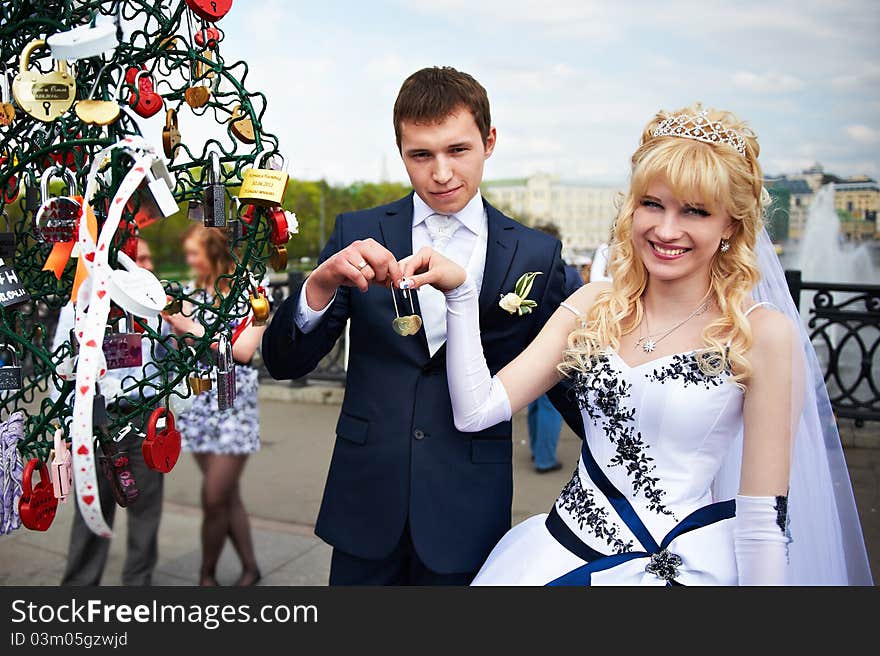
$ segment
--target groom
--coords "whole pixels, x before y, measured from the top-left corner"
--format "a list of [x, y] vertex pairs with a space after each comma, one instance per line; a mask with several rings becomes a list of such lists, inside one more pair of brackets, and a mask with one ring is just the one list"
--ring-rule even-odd
[[[471, 76], [448, 67], [422, 69], [405, 80], [394, 107], [395, 138], [415, 193], [383, 207], [340, 215], [314, 273], [279, 307], [263, 339], [263, 358], [273, 378], [290, 379], [306, 376], [332, 348], [350, 319], [350, 355], [345, 396], [336, 429], [337, 437], [315, 533], [333, 546], [330, 585], [467, 585], [499, 539], [510, 528], [512, 493], [512, 446], [510, 421], [474, 434], [461, 433], [454, 427], [445, 366], [445, 298], [433, 288], [422, 288], [413, 302], [425, 325], [415, 336], [399, 336], [391, 327], [396, 314], [389, 284], [401, 278], [397, 262], [425, 245], [435, 248], [466, 268], [480, 289], [480, 324], [487, 363], [494, 374], [527, 347], [562, 300], [564, 272], [559, 241], [515, 222], [487, 203], [480, 193], [484, 164], [494, 150], [497, 138], [485, 89]], [[538, 303], [533, 313], [520, 316], [501, 309], [499, 302], [527, 272], [540, 272], [528, 297]], [[411, 315], [410, 301], [396, 292], [400, 315]]]

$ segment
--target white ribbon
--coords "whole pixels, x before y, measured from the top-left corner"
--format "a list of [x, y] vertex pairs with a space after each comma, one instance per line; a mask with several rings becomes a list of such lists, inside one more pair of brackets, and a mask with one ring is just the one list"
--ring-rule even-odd
[[88, 230], [85, 210], [80, 218], [79, 235], [80, 254], [89, 273], [88, 277], [80, 287], [76, 300], [75, 333], [80, 345], [77, 365], [71, 433], [74, 474], [77, 501], [82, 516], [90, 530], [103, 537], [110, 538], [113, 534], [103, 517], [96, 476], [92, 415], [95, 395], [95, 387], [103, 354], [103, 341], [111, 300], [108, 286], [111, 270], [108, 261], [110, 246], [118, 228], [126, 202], [135, 192], [143, 180], [152, 160], [156, 157], [155, 151], [142, 138], [128, 137], [95, 155], [88, 175], [83, 207], [89, 205], [97, 189], [97, 176], [102, 164], [115, 148], [122, 148], [143, 152], [136, 154], [134, 164], [123, 180], [110, 205], [107, 217], [96, 244]]

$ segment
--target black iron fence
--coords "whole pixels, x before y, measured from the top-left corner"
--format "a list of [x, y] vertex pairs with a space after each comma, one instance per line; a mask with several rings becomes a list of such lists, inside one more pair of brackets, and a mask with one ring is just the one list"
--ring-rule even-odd
[[[858, 427], [866, 421], [880, 421], [880, 284], [840, 284], [802, 281], [800, 271], [787, 271], [786, 275], [791, 293], [796, 305], [807, 322], [808, 332], [816, 349], [834, 411], [840, 417], [853, 419]], [[308, 378], [293, 382], [301, 386], [309, 381], [344, 383], [347, 352], [347, 339], [344, 335]], [[302, 280], [302, 273], [295, 272], [273, 281], [272, 294], [277, 307]]]
[[838, 417], [854, 419], [857, 426], [863, 426], [864, 421], [880, 421], [880, 363], [877, 356], [880, 349], [880, 284], [844, 284], [801, 281], [800, 271], [787, 271], [786, 275], [792, 296], [801, 313], [806, 318], [808, 332], [817, 352], [833, 408]]

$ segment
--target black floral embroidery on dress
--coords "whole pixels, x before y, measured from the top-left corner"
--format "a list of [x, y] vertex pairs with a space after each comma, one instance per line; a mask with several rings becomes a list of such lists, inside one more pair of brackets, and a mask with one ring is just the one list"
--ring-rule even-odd
[[633, 492], [642, 494], [647, 501], [650, 509], [658, 513], [675, 517], [660, 500], [667, 493], [658, 487], [659, 478], [650, 475], [655, 468], [652, 458], [645, 453], [651, 446], [644, 444], [641, 433], [635, 430], [633, 423], [636, 412], [635, 408], [629, 408], [624, 404], [630, 396], [632, 385], [621, 379], [607, 356], [597, 356], [590, 371], [576, 375], [573, 387], [579, 406], [586, 412], [596, 426], [600, 426], [615, 446], [616, 454], [607, 467], [621, 466], [632, 479]]
[[707, 390], [725, 383], [725, 378], [719, 375], [713, 375], [707, 374], [700, 369], [699, 363], [696, 353], [674, 355], [668, 365], [659, 368], [655, 368], [653, 372], [645, 375], [649, 380], [664, 383], [668, 380], [681, 380], [686, 388], [691, 385], [704, 385]]
[[776, 510], [777, 514], [776, 522], [783, 534], [787, 535], [788, 525], [787, 527], [788, 504], [788, 497], [780, 495], [775, 497], [776, 503], [773, 510]]
[[585, 525], [599, 538], [603, 540], [612, 548], [615, 553], [622, 553], [632, 550], [634, 545], [632, 541], [624, 542], [618, 535], [619, 527], [609, 520], [607, 510], [596, 505], [592, 490], [584, 488], [581, 482], [577, 467], [572, 477], [563, 489], [556, 503], [558, 508], [565, 511], [577, 522], [579, 527], [583, 530]]

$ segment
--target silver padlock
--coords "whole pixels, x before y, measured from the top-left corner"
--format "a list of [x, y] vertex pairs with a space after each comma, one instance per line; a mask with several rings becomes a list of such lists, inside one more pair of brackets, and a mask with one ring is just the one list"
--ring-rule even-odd
[[11, 344], [5, 343], [0, 346], [0, 356], [2, 356], [2, 365], [0, 365], [0, 390], [18, 390], [22, 388], [22, 368], [16, 350]]
[[129, 312], [118, 322], [124, 324], [121, 330], [117, 329], [104, 337], [103, 348], [108, 370], [143, 366], [142, 341], [142, 336], [135, 331], [134, 318]]
[[223, 182], [220, 155], [213, 150], [210, 154], [210, 166], [204, 194], [205, 201], [204, 212], [204, 225], [208, 227], [225, 228], [227, 224], [226, 207], [226, 189]]
[[231, 342], [225, 334], [221, 334], [218, 342], [217, 361], [217, 395], [218, 409], [222, 411], [227, 410], [233, 407], [236, 396], [235, 363], [233, 357], [232, 346]]
[[[68, 169], [61, 166], [54, 166], [46, 169], [41, 177], [40, 187], [42, 203], [36, 213], [34, 220], [35, 234], [41, 242], [56, 243], [73, 241], [79, 216], [82, 210], [81, 204], [73, 197], [77, 195], [76, 179], [73, 173]], [[65, 180], [67, 188], [67, 196], [49, 197], [49, 181], [59, 175]]]

